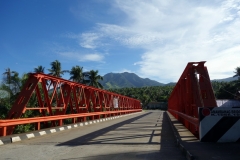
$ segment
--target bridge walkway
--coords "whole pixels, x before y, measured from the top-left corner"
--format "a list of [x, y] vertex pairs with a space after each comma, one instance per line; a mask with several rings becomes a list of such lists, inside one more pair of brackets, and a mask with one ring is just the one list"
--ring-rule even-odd
[[72, 129], [54, 133], [39, 137], [10, 144], [0, 146], [0, 159], [25, 159], [23, 160], [32, 159], [72, 159], [95, 160], [104, 160], [108, 159], [119, 160], [125, 159], [142, 160], [184, 160], [186, 158], [179, 148], [177, 147], [175, 138], [166, 112], [160, 111], [142, 111], [144, 112], [132, 115], [112, 120]]
[[239, 151], [240, 147], [240, 143], [223, 143], [205, 142], [201, 142], [187, 129], [176, 119], [168, 112], [168, 116], [167, 116], [171, 122], [177, 142], [177, 144], [182, 151], [184, 152], [188, 159], [205, 160], [240, 160], [240, 153]]

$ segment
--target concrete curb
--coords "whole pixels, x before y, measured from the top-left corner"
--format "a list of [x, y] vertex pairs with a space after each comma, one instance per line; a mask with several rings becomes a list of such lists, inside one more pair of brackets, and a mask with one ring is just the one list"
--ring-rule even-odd
[[1, 145], [5, 144], [1, 141], [3, 140], [0, 140], [0, 145]]
[[177, 130], [173, 124], [170, 116], [168, 115], [170, 114], [167, 110], [167, 116], [170, 122], [172, 130], [173, 130], [174, 134], [176, 139], [177, 145], [179, 148], [184, 154], [188, 160], [195, 160], [195, 158], [184, 146], [181, 142], [182, 142], [182, 141], [178, 132], [177, 131]]
[[35, 131], [27, 133], [12, 135], [4, 137], [0, 137], [0, 145], [1, 145], [18, 142], [24, 140], [33, 138], [39, 136], [43, 136], [45, 135], [54, 133], [59, 132], [66, 130], [68, 130], [74, 128], [81, 127], [93, 124], [97, 124], [98, 123], [107, 121], [112, 120], [119, 118], [128, 116], [141, 113], [143, 112], [137, 112], [135, 113], [134, 113], [123, 115], [111, 117], [98, 119], [96, 120], [92, 120], [84, 122], [74, 123], [76, 124], [70, 124], [62, 126], [55, 127], [53, 128], [49, 128], [37, 131]]

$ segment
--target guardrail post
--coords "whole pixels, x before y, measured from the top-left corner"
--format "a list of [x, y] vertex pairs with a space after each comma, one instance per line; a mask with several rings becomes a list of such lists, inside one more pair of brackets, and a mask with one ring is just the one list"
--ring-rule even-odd
[[38, 123], [35, 123], [35, 130], [40, 130], [40, 122], [36, 122]]
[[7, 127], [5, 126], [3, 127], [2, 128], [2, 135], [5, 136], [7, 135]]
[[62, 126], [63, 120], [61, 120], [63, 119], [59, 120], [59, 126]]
[[72, 123], [76, 123], [76, 119], [74, 118], [72, 118]]

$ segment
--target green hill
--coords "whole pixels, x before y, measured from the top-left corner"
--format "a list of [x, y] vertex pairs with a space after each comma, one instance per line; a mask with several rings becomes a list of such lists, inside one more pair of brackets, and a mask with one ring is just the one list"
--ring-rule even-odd
[[238, 80], [240, 77], [236, 76], [237, 77], [232, 77], [221, 79], [216, 79], [210, 81], [224, 82], [229, 82]]
[[133, 73], [123, 72], [125, 73], [109, 73], [103, 76], [103, 81], [101, 81], [101, 83], [105, 89], [116, 88], [120, 88], [133, 87], [135, 88], [147, 86], [161, 86], [165, 85], [162, 83], [156, 82], [158, 81], [151, 80], [148, 78], [141, 78], [135, 74]]

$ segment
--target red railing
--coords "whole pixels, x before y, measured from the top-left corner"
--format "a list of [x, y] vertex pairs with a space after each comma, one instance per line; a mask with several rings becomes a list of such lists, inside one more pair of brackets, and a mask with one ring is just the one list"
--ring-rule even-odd
[[35, 126], [35, 130], [40, 130], [41, 128], [41, 123], [48, 122], [56, 122], [57, 126], [62, 126], [63, 124], [63, 120], [70, 119], [72, 120], [72, 124], [73, 123], [79, 122], [78, 119], [81, 118], [83, 119], [82, 123], [83, 122], [87, 120], [87, 118], [94, 120], [94, 117], [99, 116], [99, 117], [101, 116], [104, 118], [109, 117], [109, 115], [121, 115], [133, 113], [142, 111], [142, 109], [136, 109], [132, 110], [128, 110], [116, 111], [96, 112], [88, 113], [75, 114], [71, 114], [54, 116], [40, 117], [30, 118], [26, 118], [7, 120], [0, 120], [1, 135], [4, 136], [8, 135], [7, 134], [7, 128], [9, 127], [13, 127], [17, 125], [32, 124], [36, 125]]
[[184, 71], [181, 76], [172, 92], [168, 101], [168, 111], [176, 118], [188, 128], [194, 135], [198, 137], [199, 131], [198, 107], [217, 107], [215, 98], [208, 73], [207, 68], [204, 64], [206, 62], [191, 62], [187, 64], [187, 65]]
[[[106, 117], [129, 113], [138, 112], [142, 110], [141, 106], [140, 101], [132, 98], [117, 94], [104, 90], [81, 84], [44, 74], [30, 74], [29, 78], [9, 112], [6, 120], [0, 120], [0, 136], [5, 136], [13, 133], [14, 128], [16, 125], [25, 124], [35, 123], [37, 130], [41, 129], [40, 123], [44, 123], [44, 127], [48, 127], [46, 122], [51, 122], [51, 126], [59, 126], [63, 125], [62, 120], [71, 118], [73, 123], [79, 122], [86, 121], [87, 117], [91, 120], [94, 119], [99, 119], [102, 115], [102, 117]], [[27, 110], [37, 110], [39, 116], [32, 118], [20, 118]]]

